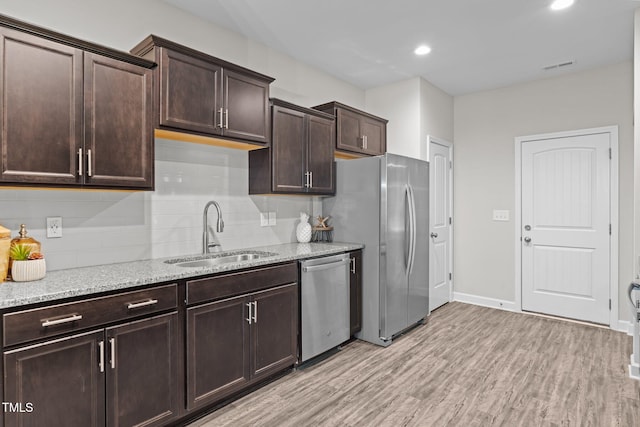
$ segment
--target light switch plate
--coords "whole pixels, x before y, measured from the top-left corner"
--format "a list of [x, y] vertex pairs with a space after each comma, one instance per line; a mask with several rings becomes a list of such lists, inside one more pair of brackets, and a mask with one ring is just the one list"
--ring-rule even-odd
[[62, 217], [46, 217], [46, 234], [47, 238], [58, 238], [62, 237]]
[[493, 220], [496, 221], [509, 221], [509, 214], [510, 214], [509, 210], [493, 210]]
[[268, 215], [268, 222], [269, 226], [275, 226], [276, 224], [276, 212], [269, 212]]
[[261, 227], [265, 227], [269, 225], [269, 217], [267, 212], [260, 212], [260, 225]]

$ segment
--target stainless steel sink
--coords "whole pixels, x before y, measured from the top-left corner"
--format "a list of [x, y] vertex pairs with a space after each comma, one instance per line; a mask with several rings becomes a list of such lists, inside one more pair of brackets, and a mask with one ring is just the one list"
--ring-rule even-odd
[[235, 263], [239, 263], [277, 255], [276, 253], [257, 251], [236, 251], [232, 252], [224, 252], [185, 258], [174, 259], [165, 261], [165, 263], [174, 265], [180, 267], [189, 267], [193, 268], [202, 267], [211, 267], [224, 264]]

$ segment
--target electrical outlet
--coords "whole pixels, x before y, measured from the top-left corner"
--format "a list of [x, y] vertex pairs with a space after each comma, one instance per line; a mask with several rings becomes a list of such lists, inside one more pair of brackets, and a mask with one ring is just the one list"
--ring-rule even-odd
[[509, 221], [509, 210], [493, 210], [493, 220], [496, 221]]
[[46, 234], [47, 238], [58, 238], [62, 237], [62, 217], [46, 217], [46, 226], [47, 230]]
[[269, 226], [275, 226], [277, 222], [276, 221], [276, 212], [269, 212], [268, 215], [268, 220]]
[[265, 227], [269, 225], [269, 216], [267, 212], [260, 212], [260, 225], [261, 227]]

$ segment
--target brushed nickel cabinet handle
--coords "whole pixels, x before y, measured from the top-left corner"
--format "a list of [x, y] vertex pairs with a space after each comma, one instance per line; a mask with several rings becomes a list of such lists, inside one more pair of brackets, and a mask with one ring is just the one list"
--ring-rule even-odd
[[313, 172], [309, 172], [310, 176], [310, 188], [313, 188]]
[[82, 156], [83, 151], [81, 147], [79, 150], [78, 148], [78, 176], [82, 176], [83, 174], [83, 154]]
[[257, 323], [258, 319], [257, 314], [257, 301], [254, 301], [253, 304], [254, 309], [253, 312], [253, 323]]
[[224, 127], [223, 120], [223, 108], [221, 108], [218, 110], [219, 118], [219, 125], [215, 127], [219, 127], [221, 129], [225, 128]]
[[115, 369], [115, 363], [116, 355], [115, 350], [116, 352], [115, 338], [111, 338], [109, 339], [111, 350], [111, 358], [110, 362], [111, 366], [111, 369]]
[[248, 323], [250, 326], [252, 323], [252, 303], [247, 303], [246, 305], [248, 308], [248, 318], [245, 319]]
[[355, 274], [356, 272], [356, 258], [351, 258], [351, 273]]
[[76, 314], [74, 314], [67, 317], [55, 319], [52, 320], [46, 319], [42, 321], [41, 325], [46, 328], [46, 327], [64, 324], [73, 322], [83, 319], [82, 315]]
[[229, 113], [227, 108], [225, 111], [225, 128], [228, 129], [229, 127]]
[[154, 305], [158, 303], [158, 299], [149, 299], [144, 301], [132, 303], [128, 303], [127, 306], [128, 310]]
[[364, 149], [368, 149], [368, 137], [366, 135], [362, 138], [364, 138]]
[[87, 163], [88, 163], [87, 167], [88, 171], [87, 173], [90, 178], [92, 175], [92, 156], [91, 149], [88, 149], [87, 152]]
[[99, 366], [100, 372], [104, 372], [104, 363], [105, 359], [104, 354], [104, 341], [100, 341], [99, 343], [98, 341], [99, 355]]

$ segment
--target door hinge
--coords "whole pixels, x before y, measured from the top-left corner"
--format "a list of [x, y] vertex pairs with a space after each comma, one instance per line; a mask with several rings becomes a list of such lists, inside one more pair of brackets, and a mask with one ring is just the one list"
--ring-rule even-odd
[[449, 280], [452, 280], [452, 273], [449, 273]]
[[611, 310], [612, 302], [610, 298], [609, 301], [609, 310]]
[[612, 226], [613, 225], [609, 224], [609, 234], [612, 235]]
[[452, 217], [449, 217], [449, 225], [453, 224], [452, 223]]
[[609, 153], [609, 159], [612, 159], [612, 149], [610, 148], [608, 149]]
[[449, 166], [451, 170], [452, 168], [452, 161], [449, 161]]

